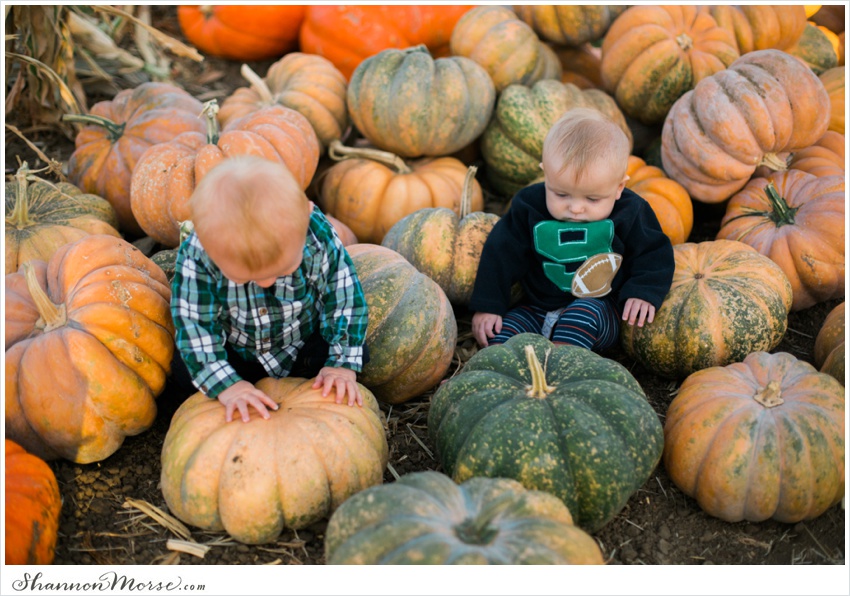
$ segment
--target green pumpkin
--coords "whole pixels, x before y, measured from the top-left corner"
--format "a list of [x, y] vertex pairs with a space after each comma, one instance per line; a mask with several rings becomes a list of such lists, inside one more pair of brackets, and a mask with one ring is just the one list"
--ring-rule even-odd
[[660, 460], [663, 444], [663, 429], [639, 384], [623, 365], [583, 348], [563, 345], [557, 346], [538, 334], [518, 334], [503, 344], [483, 348], [470, 359], [460, 373], [448, 380], [432, 397], [428, 421], [429, 435], [435, 444], [444, 470], [458, 483], [475, 476], [513, 478], [528, 489], [547, 491], [563, 500], [579, 526], [592, 533], [602, 527], [622, 509], [631, 495], [646, 481]]
[[817, 76], [828, 70], [838, 65], [838, 57], [827, 35], [815, 25], [808, 23], [805, 28], [801, 37], [796, 44], [786, 51], [790, 54], [802, 60]]
[[394, 483], [367, 488], [346, 500], [330, 517], [324, 545], [328, 564], [603, 564], [602, 553], [593, 538], [573, 524], [571, 514], [560, 500], [546, 492], [526, 490], [519, 482], [509, 479], [473, 478], [459, 485], [443, 474], [431, 470], [407, 474]]
[[597, 89], [583, 90], [572, 84], [546, 78], [530, 86], [514, 84], [505, 88], [499, 96], [493, 117], [481, 137], [482, 156], [487, 166], [486, 174], [495, 191], [506, 197], [510, 197], [518, 190], [542, 177], [540, 166], [543, 142], [551, 126], [568, 110], [579, 107], [596, 109], [606, 115], [619, 125], [629, 139], [631, 147], [633, 137], [624, 116], [612, 97]]

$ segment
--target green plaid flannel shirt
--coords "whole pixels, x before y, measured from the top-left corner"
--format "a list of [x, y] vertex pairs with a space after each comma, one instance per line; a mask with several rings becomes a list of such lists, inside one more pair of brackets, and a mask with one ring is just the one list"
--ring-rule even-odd
[[351, 259], [329, 222], [315, 207], [309, 225], [302, 264], [294, 274], [278, 278], [274, 285], [264, 289], [253, 283], [237, 284], [227, 279], [209, 258], [193, 232], [179, 247], [172, 287], [171, 310], [176, 330], [176, 344], [196, 387], [212, 398], [241, 379], [227, 361], [225, 341], [245, 360], [258, 360], [270, 376], [278, 378], [288, 375], [300, 349], [317, 328], [330, 347], [326, 366], [348, 368], [358, 373], [362, 368], [363, 348], [367, 325], [367, 305]]

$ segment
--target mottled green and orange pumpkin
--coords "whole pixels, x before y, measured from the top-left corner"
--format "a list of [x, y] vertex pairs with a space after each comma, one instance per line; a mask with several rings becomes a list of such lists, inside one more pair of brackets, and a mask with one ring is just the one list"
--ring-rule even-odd
[[263, 378], [255, 385], [279, 405], [266, 421], [252, 409], [249, 422], [225, 420], [225, 405], [199, 392], [185, 400], [172, 417], [162, 448], [161, 461], [161, 484], [163, 496], [172, 513], [187, 524], [209, 531], [224, 531], [238, 541], [249, 544], [263, 544], [275, 541], [284, 528], [300, 529], [329, 516], [338, 506], [355, 493], [381, 482], [388, 459], [388, 446], [378, 406], [373, 395], [362, 385], [363, 406], [336, 404], [333, 393], [322, 397], [322, 389], [312, 389], [312, 378]]
[[365, 342], [368, 347], [370, 359], [358, 376], [358, 381], [369, 388], [381, 402], [397, 405], [418, 396], [436, 386], [449, 369], [455, 351], [458, 329], [453, 309], [446, 295], [437, 283], [417, 269], [395, 251], [375, 244], [354, 244], [347, 248], [356, 269], [368, 307], [369, 317]]
[[741, 362], [698, 371], [686, 378], [668, 409], [664, 429], [664, 465], [674, 484], [709, 514], [729, 522], [774, 520], [790, 523], [813, 519], [841, 501], [844, 495], [845, 473], [845, 421], [844, 388], [833, 377], [818, 372], [812, 365], [784, 352], [773, 354], [756, 350]]
[[458, 483], [477, 476], [512, 478], [529, 489], [546, 491], [560, 498], [567, 506], [577, 525], [590, 532], [600, 529], [622, 509], [631, 495], [646, 481], [660, 459], [662, 448], [662, 426], [639, 384], [623, 365], [580, 347], [554, 344], [539, 334], [518, 334], [503, 344], [490, 346], [478, 351], [461, 370], [438, 389], [431, 401], [427, 427], [444, 470]]
[[832, 42], [826, 33], [814, 24], [808, 22], [799, 40], [792, 46], [784, 51], [796, 57], [809, 67], [816, 75], [820, 75], [826, 71], [838, 66], [838, 55]]
[[53, 562], [57, 540], [62, 501], [57, 480], [53, 471], [48, 464], [13, 441], [7, 438], [5, 442], [4, 473], [5, 483], [4, 487], [5, 505], [5, 565], [47, 565]]
[[121, 236], [117, 229], [119, 224], [116, 212], [109, 202], [96, 195], [84, 193], [75, 185], [65, 182], [52, 183], [35, 176], [24, 162], [15, 175], [15, 180], [5, 184], [5, 274], [15, 273], [21, 263], [33, 259], [47, 261], [57, 248], [89, 234], [107, 234], [117, 237]]
[[498, 215], [481, 211], [471, 212], [472, 184], [477, 167], [470, 165], [464, 185], [459, 213], [444, 207], [418, 209], [392, 226], [383, 239], [382, 246], [396, 251], [420, 271], [438, 283], [452, 303], [458, 305], [466, 305], [471, 296], [484, 243], [492, 228], [499, 219]]
[[541, 39], [559, 46], [576, 47], [589, 42], [595, 42], [602, 39], [615, 19], [627, 9], [627, 5], [573, 5], [569, 4], [549, 5], [523, 5], [512, 6], [519, 18], [529, 25]]
[[448, 565], [493, 564], [513, 565], [520, 564], [604, 564], [602, 553], [592, 537], [574, 525], [571, 514], [563, 502], [549, 493], [526, 489], [517, 481], [505, 478], [472, 478], [458, 485], [442, 473], [428, 470], [404, 475], [395, 482], [369, 488], [353, 496], [339, 507], [329, 520], [324, 543], [327, 564], [393, 565], [412, 564]]
[[698, 370], [740, 361], [753, 351], [768, 351], [777, 346], [786, 332], [793, 295], [791, 285], [781, 267], [744, 242], [730, 240], [695, 242], [674, 245], [675, 269], [671, 289], [656, 313], [653, 322], [640, 327], [623, 323], [621, 327], [621, 343], [626, 353], [654, 374], [669, 378], [683, 378]]
[[716, 238], [740, 241], [752, 246], [780, 266], [790, 282], [793, 290], [792, 311], [797, 311], [821, 302], [843, 296], [845, 283], [845, 222], [846, 205], [844, 176], [828, 176], [818, 177], [796, 169], [772, 173], [766, 178], [754, 178], [729, 200]]
[[434, 59], [425, 47], [420, 45], [402, 50], [387, 49], [366, 59], [355, 70], [347, 89], [347, 106], [351, 120], [361, 134], [375, 147], [404, 157], [445, 156], [464, 148], [480, 136], [491, 116], [496, 98], [496, 89], [486, 71], [471, 59], [459, 56]]
[[845, 382], [845, 315], [846, 305], [843, 301], [831, 310], [823, 322], [815, 339], [813, 357], [814, 365], [822, 372], [830, 375], [837, 379], [843, 386]]

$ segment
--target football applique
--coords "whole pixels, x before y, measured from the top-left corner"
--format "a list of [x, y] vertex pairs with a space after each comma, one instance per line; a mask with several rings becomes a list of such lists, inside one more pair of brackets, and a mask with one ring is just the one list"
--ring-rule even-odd
[[588, 258], [576, 271], [571, 284], [571, 291], [574, 296], [581, 298], [595, 298], [607, 295], [611, 290], [611, 284], [622, 262], [622, 255], [615, 253], [599, 253]]

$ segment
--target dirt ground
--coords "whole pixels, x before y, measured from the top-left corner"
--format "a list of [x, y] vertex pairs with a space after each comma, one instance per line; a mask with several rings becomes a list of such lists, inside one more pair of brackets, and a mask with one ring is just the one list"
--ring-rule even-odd
[[[242, 564], [324, 564], [323, 543], [326, 521], [299, 531], [286, 530], [275, 543], [250, 547], [233, 541], [222, 533], [208, 533], [190, 527], [192, 540], [211, 547], [203, 558], [167, 549], [166, 542], [178, 536], [133, 504], [143, 503], [168, 511], [159, 487], [161, 447], [173, 412], [178, 405], [167, 390], [159, 399], [159, 414], [153, 427], [139, 436], [129, 438], [114, 455], [99, 463], [80, 465], [65, 461], [52, 462], [64, 498], [55, 565]], [[759, 565], [846, 564], [845, 511], [838, 505], [814, 520], [791, 525], [772, 521], [729, 523], [710, 517], [672, 484], [661, 464], [645, 484], [635, 493], [619, 516], [594, 535], [609, 564], [640, 565], [674, 564], [679, 565], [755, 564]], [[398, 407], [381, 406], [386, 417], [391, 467], [400, 475], [425, 469], [440, 470], [425, 427], [431, 392]], [[174, 66], [175, 80], [199, 99], [223, 98], [237, 87], [245, 85], [236, 64], [209, 58], [201, 64], [176, 59]], [[811, 362], [814, 339], [826, 315], [840, 301], [831, 301], [790, 315], [788, 333], [776, 351], [784, 351]], [[661, 421], [678, 384], [653, 376], [618, 350], [607, 355], [625, 364], [642, 386]], [[24, 131], [49, 157], [65, 162], [73, 149], [73, 143], [55, 132], [43, 130]], [[713, 239], [723, 213], [717, 208], [697, 204], [693, 241]], [[6, 134], [6, 175], [15, 172], [18, 157], [36, 167], [41, 165], [36, 155], [13, 135]], [[458, 313], [459, 335], [456, 362], [448, 373], [453, 375], [476, 349], [469, 330], [469, 313]], [[180, 36], [173, 15], [167, 11], [158, 14], [157, 27], [176, 37]], [[251, 64], [262, 76], [271, 62]], [[390, 483], [395, 479], [388, 469], [383, 480]], [[14, 123], [14, 114], [7, 114], [7, 121]]]

